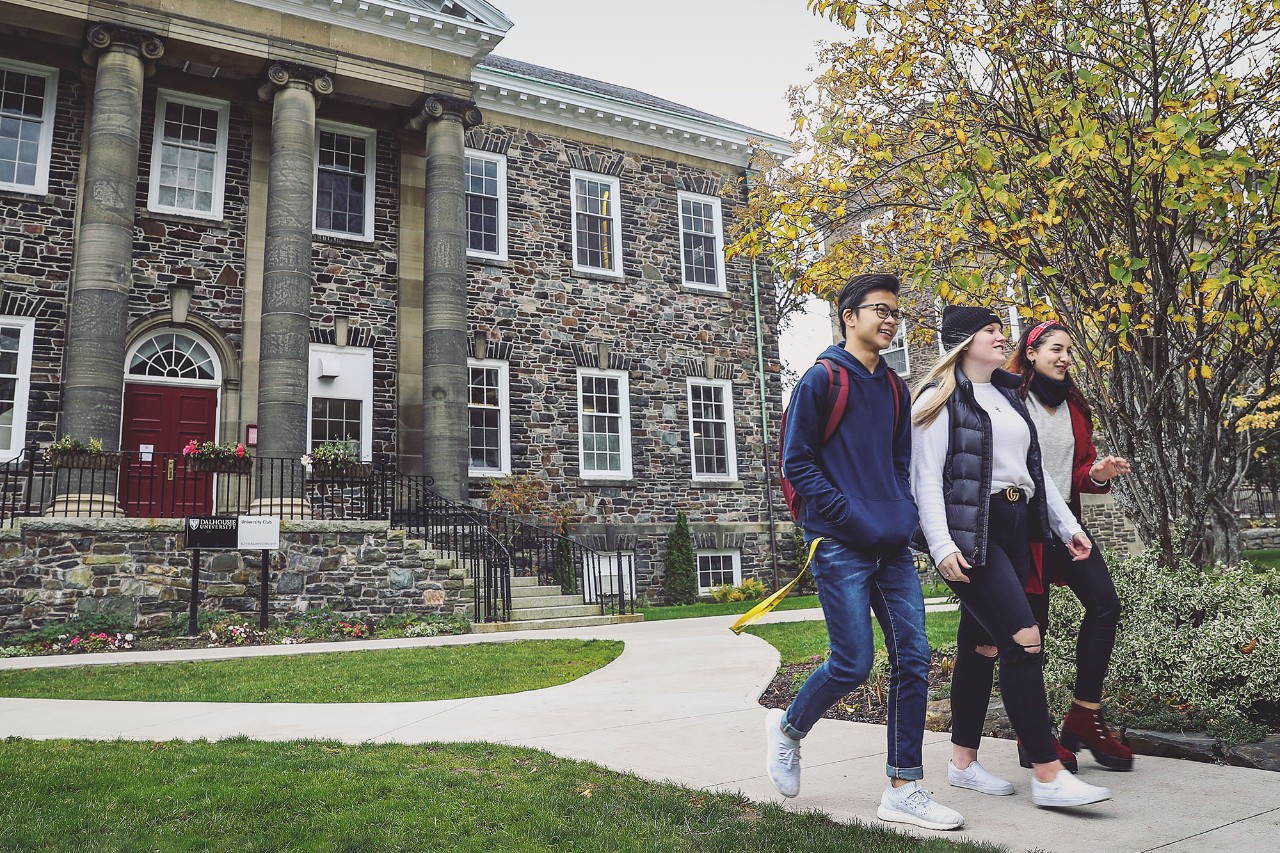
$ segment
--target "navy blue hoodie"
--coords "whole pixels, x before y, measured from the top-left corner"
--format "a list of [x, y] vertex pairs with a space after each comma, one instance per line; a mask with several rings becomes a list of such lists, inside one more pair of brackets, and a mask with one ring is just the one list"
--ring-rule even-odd
[[882, 357], [873, 373], [841, 346], [831, 346], [819, 356], [844, 366], [849, 380], [848, 404], [840, 425], [829, 441], [823, 444], [829, 382], [827, 370], [817, 363], [803, 375], [791, 398], [781, 460], [785, 475], [803, 500], [800, 523], [808, 539], [827, 535], [858, 551], [877, 554], [896, 554], [906, 547], [918, 524], [918, 515], [909, 484], [911, 453], [910, 400], [903, 389], [896, 431], [893, 391], [888, 366]]

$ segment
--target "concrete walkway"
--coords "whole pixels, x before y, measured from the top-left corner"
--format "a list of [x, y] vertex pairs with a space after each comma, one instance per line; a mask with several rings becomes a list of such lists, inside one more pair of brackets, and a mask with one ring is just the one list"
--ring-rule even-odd
[[[130, 654], [127, 662], [200, 659], [554, 638], [615, 639], [625, 641], [625, 651], [609, 666], [562, 686], [512, 695], [414, 703], [314, 705], [201, 703], [150, 703], [0, 698], [0, 737], [159, 740], [246, 736], [261, 740], [320, 738], [353, 742], [396, 743], [487, 741], [528, 746], [651, 778], [716, 790], [738, 791], [755, 800], [780, 799], [763, 773], [763, 709], [756, 701], [780, 663], [776, 650], [760, 639], [727, 631], [733, 616], [527, 633]], [[1036, 809], [1029, 800], [1029, 771], [1019, 769], [1012, 741], [988, 740], [982, 750], [983, 766], [1016, 782], [1016, 796], [995, 798], [949, 787], [944, 780], [949, 748], [946, 734], [925, 732], [926, 785], [968, 818], [965, 829], [943, 835], [1001, 843], [1016, 851], [1038, 849], [1058, 853], [1126, 851], [1272, 853], [1280, 848], [1280, 774], [1142, 756], [1134, 773], [1109, 773], [1082, 755], [1082, 779], [1112, 787], [1115, 799], [1089, 808], [1056, 811]], [[823, 720], [804, 743], [803, 792], [788, 807], [823, 810], [837, 819], [872, 822], [884, 782], [885, 730], [883, 726]], [[122, 662], [120, 654], [0, 660], [0, 669]], [[813, 619], [816, 611], [772, 613], [765, 621]]]

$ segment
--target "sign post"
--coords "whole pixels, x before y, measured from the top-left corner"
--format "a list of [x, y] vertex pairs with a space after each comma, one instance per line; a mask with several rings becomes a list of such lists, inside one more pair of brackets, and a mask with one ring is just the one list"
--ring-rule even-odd
[[268, 589], [270, 574], [270, 551], [278, 550], [280, 539], [280, 518], [272, 516], [241, 515], [237, 516], [192, 516], [185, 519], [185, 547], [193, 552], [191, 596], [188, 617], [188, 634], [194, 636], [197, 632], [197, 612], [199, 600], [201, 549], [236, 550], [260, 550], [261, 556], [259, 611], [259, 625], [264, 631], [268, 626]]

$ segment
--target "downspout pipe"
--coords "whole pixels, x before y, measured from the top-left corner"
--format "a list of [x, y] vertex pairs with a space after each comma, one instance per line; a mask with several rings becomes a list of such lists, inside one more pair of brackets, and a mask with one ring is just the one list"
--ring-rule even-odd
[[[771, 452], [772, 447], [769, 426], [765, 364], [764, 359], [758, 264], [756, 258], [750, 258], [752, 284], [760, 406], [762, 446], [762, 458], [765, 475], [765, 491], [770, 547], [773, 591], [779, 589], [779, 573], [772, 473], [773, 467]], [[743, 173], [748, 191], [757, 170], [749, 168]]]

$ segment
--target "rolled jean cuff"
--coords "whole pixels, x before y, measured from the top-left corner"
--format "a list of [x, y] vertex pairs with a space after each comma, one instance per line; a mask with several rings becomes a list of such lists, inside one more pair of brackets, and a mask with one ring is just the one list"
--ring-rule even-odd
[[897, 768], [891, 765], [886, 765], [886, 775], [891, 779], [900, 779], [908, 781], [922, 780], [924, 777], [924, 772], [923, 767]]
[[790, 724], [785, 712], [783, 718], [780, 724], [781, 731], [788, 737], [794, 740], [802, 740], [808, 733], [797, 730]]

